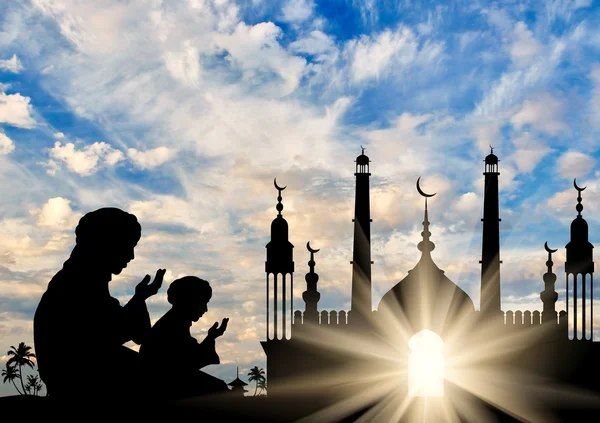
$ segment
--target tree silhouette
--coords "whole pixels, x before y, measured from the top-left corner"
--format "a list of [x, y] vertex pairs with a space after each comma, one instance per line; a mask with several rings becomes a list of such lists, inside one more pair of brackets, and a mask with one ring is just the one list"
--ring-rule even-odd
[[16, 368], [11, 365], [10, 364], [9, 366], [7, 362], [6, 369], [2, 371], [2, 376], [4, 377], [3, 382], [4, 384], [8, 381], [12, 382], [15, 388], [20, 395], [24, 395], [23, 394], [18, 388], [15, 382], [15, 379], [20, 378], [20, 373]]
[[30, 358], [35, 358], [35, 354], [31, 352], [31, 347], [26, 345], [24, 342], [20, 342], [17, 348], [11, 345], [11, 350], [8, 351], [7, 354], [10, 358], [7, 362], [7, 366], [18, 365], [19, 367], [19, 377], [23, 391], [27, 393], [23, 382], [22, 371], [22, 366], [26, 365], [34, 369], [34, 363]]
[[256, 381], [256, 386], [254, 396], [256, 396], [258, 388], [259, 382], [263, 380], [265, 380], [264, 373], [265, 375], [264, 369], [260, 369], [256, 366], [254, 366], [250, 371], [248, 374], [249, 377], [249, 381]]
[[37, 374], [36, 376], [32, 375], [29, 375], [27, 379], [27, 385], [25, 386], [28, 392], [28, 393], [32, 391], [33, 391], [33, 395], [37, 396], [42, 387], [39, 380]]
[[264, 379], [259, 380], [258, 383], [258, 388], [260, 389], [259, 393], [261, 393], [264, 391], [266, 391], [267, 387], [266, 383], [266, 379], [262, 378]]

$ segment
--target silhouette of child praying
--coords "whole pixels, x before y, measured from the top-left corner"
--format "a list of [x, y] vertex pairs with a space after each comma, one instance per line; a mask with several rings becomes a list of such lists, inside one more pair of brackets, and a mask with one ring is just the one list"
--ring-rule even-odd
[[208, 365], [221, 363], [215, 348], [215, 340], [225, 332], [229, 318], [224, 318], [219, 327], [217, 321], [208, 331], [206, 338], [200, 344], [190, 333], [191, 322], [197, 322], [208, 309], [207, 305], [212, 295], [212, 289], [207, 281], [193, 276], [186, 276], [172, 282], [167, 291], [168, 301], [173, 307], [154, 324], [147, 339], [140, 347], [140, 356], [148, 378], [151, 390], [164, 399], [173, 399], [229, 391], [227, 384], [223, 381], [199, 370]]

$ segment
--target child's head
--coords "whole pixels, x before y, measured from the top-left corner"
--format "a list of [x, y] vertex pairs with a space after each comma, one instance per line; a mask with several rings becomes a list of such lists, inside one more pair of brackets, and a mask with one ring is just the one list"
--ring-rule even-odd
[[193, 321], [198, 321], [201, 316], [208, 310], [207, 305], [212, 295], [212, 289], [207, 281], [194, 276], [186, 276], [173, 281], [170, 285], [167, 291], [168, 301], [176, 309], [183, 312]]

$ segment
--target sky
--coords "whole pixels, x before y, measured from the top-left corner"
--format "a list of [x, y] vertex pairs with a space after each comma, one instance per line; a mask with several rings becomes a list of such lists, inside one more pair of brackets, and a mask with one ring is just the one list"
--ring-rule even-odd
[[[269, 0], [138, 0], [18, 0], [0, 3], [0, 364], [5, 364], [9, 347], [22, 341], [33, 347], [32, 319], [41, 295], [74, 246], [76, 223], [85, 213], [103, 207], [118, 207], [136, 215], [143, 229], [132, 263], [109, 284], [112, 295], [125, 305], [144, 276], [166, 267], [164, 287], [147, 302], [153, 323], [169, 309], [165, 294], [170, 281], [192, 274], [209, 281], [214, 289], [208, 312], [191, 330], [200, 341], [214, 322], [230, 317], [228, 331], [216, 341], [221, 364], [203, 369], [230, 383], [238, 365], [243, 380], [252, 366], [267, 368], [260, 342], [266, 339], [264, 251], [278, 198], [273, 179], [283, 187], [283, 214], [289, 224], [295, 264], [294, 304], [300, 310], [310, 255], [305, 242], [320, 250], [315, 256], [322, 310], [348, 310], [350, 306], [355, 161], [363, 146], [370, 159], [373, 305], [418, 263], [424, 201], [414, 186], [419, 176], [424, 191], [438, 193], [428, 201], [434, 262], [479, 305], [484, 158], [492, 146], [499, 159], [502, 310], [543, 310], [539, 295], [544, 288], [545, 242], [557, 252], [553, 255], [559, 311], [565, 309], [565, 250], [577, 202], [573, 180], [586, 189], [582, 194], [590, 241], [597, 244], [600, 224], [600, 12], [592, 0], [481, 1]], [[0, 384], [0, 395], [16, 394], [11, 384]], [[600, 339], [600, 307], [596, 306], [595, 336]]]

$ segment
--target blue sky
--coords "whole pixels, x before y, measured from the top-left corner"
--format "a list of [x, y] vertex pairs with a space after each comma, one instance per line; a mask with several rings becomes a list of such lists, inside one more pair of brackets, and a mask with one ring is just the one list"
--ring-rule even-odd
[[[211, 281], [215, 293], [207, 315], [192, 330], [200, 338], [213, 321], [230, 316], [230, 327], [217, 345], [223, 365], [206, 370], [225, 379], [234, 379], [236, 364], [244, 375], [254, 365], [266, 367], [259, 341], [265, 338], [264, 260], [270, 222], [276, 216], [273, 177], [288, 187], [282, 195], [296, 261], [295, 305], [300, 304], [309, 255], [304, 244], [322, 249], [317, 255], [321, 309], [348, 309], [350, 301], [354, 160], [363, 145], [371, 160], [374, 304], [417, 263], [423, 204], [413, 185], [420, 175], [425, 190], [439, 193], [429, 203], [435, 262], [479, 304], [483, 161], [491, 143], [500, 159], [501, 275], [504, 310], [542, 310], [539, 298], [545, 266], [544, 242], [559, 250], [554, 256], [559, 310], [564, 308], [564, 252], [576, 206], [575, 177], [583, 187], [584, 215], [590, 225], [590, 242], [597, 242], [600, 183], [600, 13], [593, 1], [461, 2], [258, 0], [117, 1], [34, 0], [2, 3], [0, 13], [0, 353], [21, 341], [33, 344], [31, 320], [41, 294], [74, 245], [74, 228], [82, 214], [100, 207], [116, 206], [136, 214], [144, 229], [134, 262], [110, 284], [112, 293], [126, 303], [136, 283], [158, 266], [168, 269], [164, 287], [149, 306], [154, 321], [167, 310], [166, 287], [174, 278], [191, 273]], [[1, 385], [0, 395], [13, 393], [10, 385]]]

